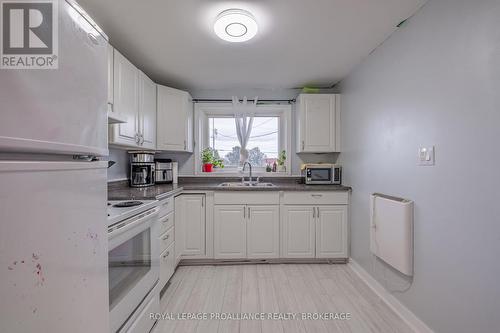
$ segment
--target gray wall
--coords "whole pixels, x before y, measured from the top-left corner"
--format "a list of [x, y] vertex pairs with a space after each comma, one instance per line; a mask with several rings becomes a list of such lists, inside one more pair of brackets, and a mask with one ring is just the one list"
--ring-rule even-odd
[[[413, 284], [408, 291], [393, 294], [406, 306], [437, 332], [497, 332], [500, 327], [500, 203], [500, 20], [500, 0], [430, 0], [418, 13], [393, 35], [341, 83], [342, 105], [343, 151], [338, 161], [344, 166], [344, 182], [353, 187], [351, 228], [352, 236], [352, 257], [379, 281], [384, 282], [384, 270], [388, 289], [403, 289], [409, 281], [371, 257], [369, 250], [369, 193], [380, 192], [415, 200], [415, 274]], [[436, 145], [436, 165], [432, 167], [417, 167], [417, 148], [426, 145]]]

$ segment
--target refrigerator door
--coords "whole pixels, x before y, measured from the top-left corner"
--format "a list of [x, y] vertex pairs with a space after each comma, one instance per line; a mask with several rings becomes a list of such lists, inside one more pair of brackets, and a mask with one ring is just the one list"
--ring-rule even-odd
[[37, 332], [70, 332], [74, 333], [109, 332], [107, 216], [106, 162], [38, 162], [0, 161], [0, 300], [0, 332], [18, 333]]
[[1, 103], [0, 124], [0, 151], [28, 152], [108, 156], [107, 136], [107, 39], [74, 8], [65, 1], [59, 1], [58, 7], [59, 63], [59, 69], [37, 69], [25, 70], [15, 69], [1, 70], [0, 81], [0, 99]]

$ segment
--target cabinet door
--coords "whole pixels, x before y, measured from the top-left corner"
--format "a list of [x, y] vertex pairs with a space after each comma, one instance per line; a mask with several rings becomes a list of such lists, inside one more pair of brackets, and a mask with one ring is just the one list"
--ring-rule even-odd
[[215, 259], [233, 259], [246, 258], [246, 206], [242, 205], [214, 205], [214, 255]]
[[108, 89], [108, 104], [113, 104], [113, 71], [114, 61], [113, 59], [114, 55], [114, 51], [113, 47], [109, 44], [108, 45], [107, 55], [108, 69], [107, 73]]
[[312, 206], [294, 206], [284, 206], [284, 210], [282, 214], [281, 234], [282, 250], [281, 256], [285, 258], [315, 258], [315, 226]]
[[335, 206], [320, 206], [317, 208], [319, 212], [316, 221], [316, 258], [348, 258], [347, 239], [348, 235], [347, 228], [347, 218], [348, 210], [346, 205], [339, 205]]
[[183, 195], [183, 207], [182, 218], [184, 241], [183, 255], [190, 256], [205, 256], [206, 252], [206, 248], [205, 244], [206, 234], [205, 221], [206, 217], [205, 212], [205, 195]]
[[172, 243], [166, 250], [161, 253], [160, 258], [160, 289], [162, 289], [174, 273], [175, 269], [175, 252], [174, 254], [175, 243]]
[[300, 109], [300, 128], [301, 140], [298, 151], [305, 152], [332, 152], [336, 151], [335, 142], [335, 115], [335, 100], [336, 96], [331, 94], [318, 94], [316, 95], [301, 95], [299, 107]]
[[247, 258], [279, 258], [279, 206], [247, 206]]
[[183, 215], [184, 205], [184, 197], [185, 196], [181, 195], [174, 198], [174, 223], [175, 257], [175, 265], [177, 265], [182, 258], [181, 258], [184, 253], [185, 246], [184, 245], [185, 238], [184, 233], [185, 228]]
[[127, 121], [126, 123], [118, 124], [113, 125], [113, 133], [110, 139], [110, 143], [132, 146], [138, 146], [137, 137], [139, 130], [138, 117], [139, 119], [139, 100], [138, 95], [139, 73], [137, 68], [115, 49], [114, 52], [114, 88], [114, 111], [125, 117]]
[[156, 149], [156, 104], [157, 100], [156, 91], [156, 84], [143, 73], [140, 71], [139, 90], [139, 112], [141, 140], [141, 145], [143, 148]]
[[[157, 150], [180, 151], [188, 151], [188, 142], [187, 138], [188, 120], [191, 119], [190, 126], [192, 126], [192, 118], [187, 119], [188, 111], [186, 108], [189, 98], [189, 94], [185, 92], [167, 87], [157, 85], [158, 92], [157, 117]], [[192, 111], [192, 104], [190, 110]]]

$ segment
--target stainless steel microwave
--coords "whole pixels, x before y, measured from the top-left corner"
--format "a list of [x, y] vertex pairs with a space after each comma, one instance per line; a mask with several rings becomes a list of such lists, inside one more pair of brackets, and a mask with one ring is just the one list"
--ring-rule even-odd
[[304, 169], [305, 181], [306, 184], [332, 184], [341, 185], [341, 167], [333, 164], [307, 164]]

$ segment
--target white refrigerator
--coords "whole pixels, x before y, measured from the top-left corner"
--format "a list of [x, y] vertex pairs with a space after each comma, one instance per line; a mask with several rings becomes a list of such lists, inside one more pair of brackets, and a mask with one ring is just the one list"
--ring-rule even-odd
[[35, 70], [0, 69], [0, 332], [13, 333], [47, 332], [56, 333], [109, 333], [107, 222], [106, 204], [107, 200], [107, 161], [99, 161], [99, 157], [108, 155], [107, 142], [107, 38], [81, 10], [76, 3], [60, 0], [58, 4], [59, 69]]

